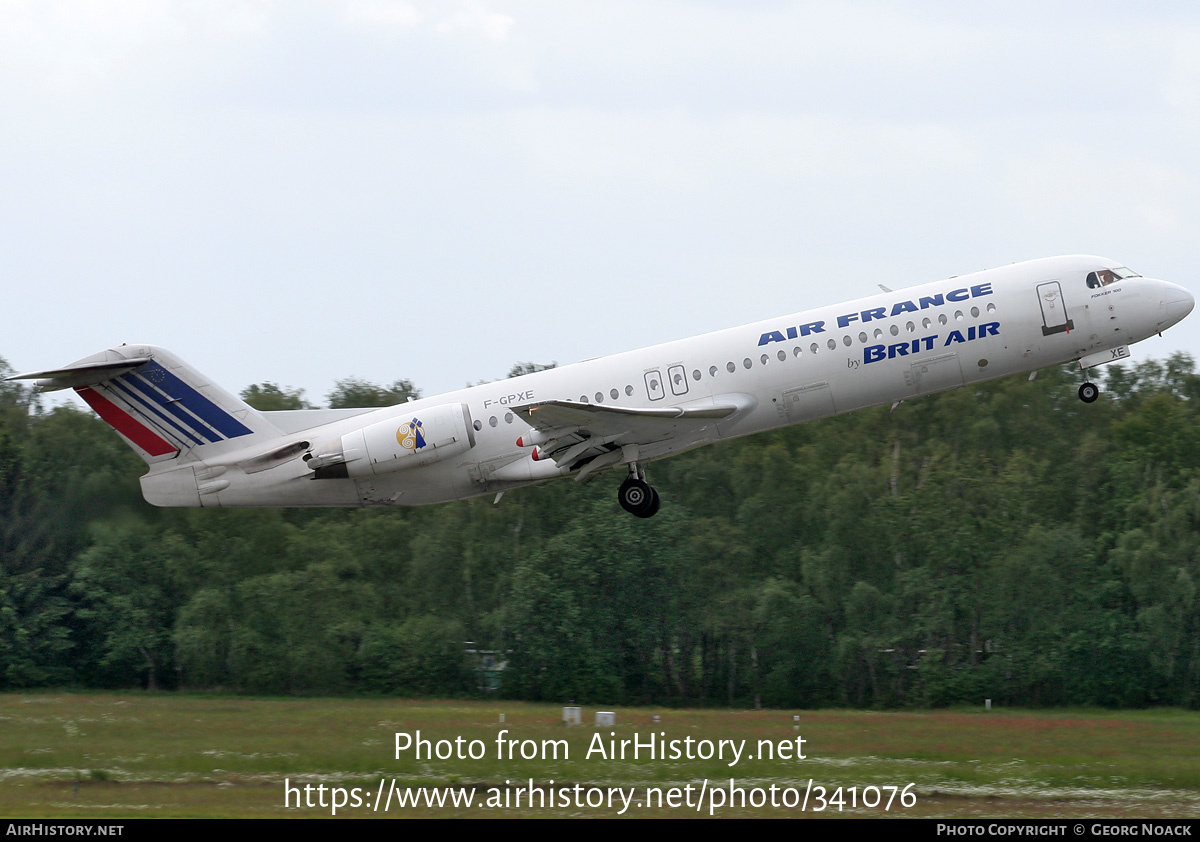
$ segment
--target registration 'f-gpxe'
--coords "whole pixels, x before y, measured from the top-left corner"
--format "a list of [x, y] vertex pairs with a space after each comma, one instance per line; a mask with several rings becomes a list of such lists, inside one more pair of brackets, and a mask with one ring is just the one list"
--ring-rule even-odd
[[[645, 463], [706, 444], [1076, 360], [1083, 371], [1129, 355], [1129, 346], [1171, 327], [1192, 312], [1194, 297], [1179, 285], [1143, 277], [1103, 257], [1069, 256], [1031, 261], [878, 295], [383, 408], [259, 412], [209, 380], [172, 353], [150, 345], [121, 345], [58, 369], [18, 375], [10, 379], [34, 379], [42, 390], [73, 388], [150, 466], [140, 483], [146, 500], [157, 506], [367, 506], [416, 505], [463, 499], [568, 475], [583, 483], [612, 468], [629, 471], [617, 497], [623, 508], [642, 518], [657, 513], [661, 498], [645, 480]], [[1090, 404], [1100, 394], [1093, 382], [1083, 382], [1078, 396]]]

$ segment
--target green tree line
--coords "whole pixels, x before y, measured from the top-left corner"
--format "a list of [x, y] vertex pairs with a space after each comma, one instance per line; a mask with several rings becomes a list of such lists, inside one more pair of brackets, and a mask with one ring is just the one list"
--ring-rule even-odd
[[[905, 707], [977, 703], [985, 697], [1008, 705], [1200, 706], [1200, 378], [1190, 357], [1106, 367], [1104, 398], [1086, 406], [1075, 397], [1078, 371], [1045, 369], [1033, 383], [1020, 376], [712, 446], [649, 466], [664, 508], [650, 521], [629, 517], [614, 501], [619, 471], [583, 486], [566, 479], [508, 493], [498, 506], [489, 497], [413, 510], [157, 510], [142, 502], [137, 484], [145, 465], [96, 417], [65, 405], [47, 409], [24, 387], [0, 383], [0, 689], [55, 686], [180, 688], [287, 694], [471, 695], [484, 693], [483, 651], [504, 669], [490, 674], [499, 694], [519, 699], [621, 704]], [[340, 381], [325, 402], [333, 406], [387, 406], [419, 393], [408, 380], [385, 387], [352, 378]], [[308, 407], [303, 392], [265, 382], [242, 393], [264, 410]]]

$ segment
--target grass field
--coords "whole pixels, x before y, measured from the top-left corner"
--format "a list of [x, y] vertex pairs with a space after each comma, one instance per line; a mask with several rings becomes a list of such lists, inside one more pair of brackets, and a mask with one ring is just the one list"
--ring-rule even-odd
[[[383, 817], [382, 792], [389, 816], [617, 816], [645, 816], [704, 815], [735, 817], [805, 815], [992, 817], [1200, 817], [1200, 714], [1180, 711], [1111, 712], [947, 711], [920, 713], [833, 711], [801, 712], [798, 728], [788, 711], [616, 709], [615, 728], [592, 727], [594, 709], [584, 708], [584, 726], [565, 726], [558, 706], [497, 702], [424, 702], [372, 699], [258, 699], [209, 696], [44, 693], [0, 695], [0, 816], [13, 817], [331, 816], [331, 808], [297, 806], [308, 784], [313, 803], [343, 787], [338, 817]], [[597, 735], [603, 742], [660, 737], [693, 754], [726, 739], [724, 759], [605, 757], [595, 752]], [[461, 737], [464, 754], [474, 739], [478, 759], [418, 759], [410, 748], [396, 758], [396, 732], [416, 734], [433, 742]], [[802, 736], [804, 760], [760, 757], [767, 745], [794, 749]], [[434, 806], [399, 807], [396, 799], [403, 794], [434, 797]], [[905, 807], [898, 794], [886, 811], [889, 794], [906, 788], [916, 803]], [[504, 728], [515, 757], [508, 759], [496, 739]], [[450, 804], [451, 793], [475, 799], [471, 807]], [[806, 807], [782, 805], [807, 793]], [[297, 789], [285, 807], [285, 779]], [[731, 766], [731, 750], [740, 744], [742, 756]], [[678, 788], [678, 806], [669, 806], [671, 789]], [[827, 808], [821, 813], [818, 787], [823, 787]], [[528, 806], [531, 779], [535, 806]]]

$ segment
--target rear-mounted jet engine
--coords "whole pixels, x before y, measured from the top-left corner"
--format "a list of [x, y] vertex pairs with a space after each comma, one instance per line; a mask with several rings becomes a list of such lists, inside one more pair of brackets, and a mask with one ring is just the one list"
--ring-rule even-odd
[[311, 454], [304, 457], [315, 479], [332, 479], [378, 475], [420, 467], [463, 453], [475, 445], [469, 410], [465, 403], [441, 405], [376, 423], [329, 441], [318, 443]]

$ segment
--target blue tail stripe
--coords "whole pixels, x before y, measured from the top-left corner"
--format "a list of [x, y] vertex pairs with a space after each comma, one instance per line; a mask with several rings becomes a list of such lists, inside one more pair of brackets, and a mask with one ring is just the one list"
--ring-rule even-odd
[[[110, 384], [118, 388], [128, 401], [137, 401], [196, 445], [208, 443], [200, 438], [202, 436], [209, 441], [219, 441], [220, 437], [200, 425], [193, 419], [179, 412], [158, 393], [140, 383], [130, 373], [110, 381]], [[159, 408], [167, 411], [178, 418], [179, 422], [163, 414]], [[149, 403], [147, 399], [157, 404], [157, 408]], [[190, 427], [196, 427], [195, 433]]]
[[251, 434], [252, 430], [179, 378], [164, 368], [152, 359], [135, 371], [159, 389], [177, 400], [192, 413], [218, 431], [230, 438]]
[[207, 442], [199, 441], [198, 444], [224, 440], [224, 436], [214, 430], [192, 414], [183, 409], [180, 402], [171, 399], [150, 383], [136, 376], [136, 371], [123, 376], [123, 380], [131, 387], [136, 389], [162, 407], [199, 436], [203, 437]]
[[[139, 404], [145, 409], [144, 417], [164, 435], [178, 445], [188, 445], [187, 439], [191, 439], [196, 444], [204, 444], [188, 430], [181, 427], [169, 418], [163, 415], [153, 406], [149, 404], [138, 394], [131, 390], [121, 377], [110, 381], [106, 385], [123, 398], [126, 403], [136, 412], [137, 408], [134, 404]], [[175, 435], [163, 425], [169, 425], [179, 432]], [[155, 418], [159, 419], [162, 423], [154, 424]]]

